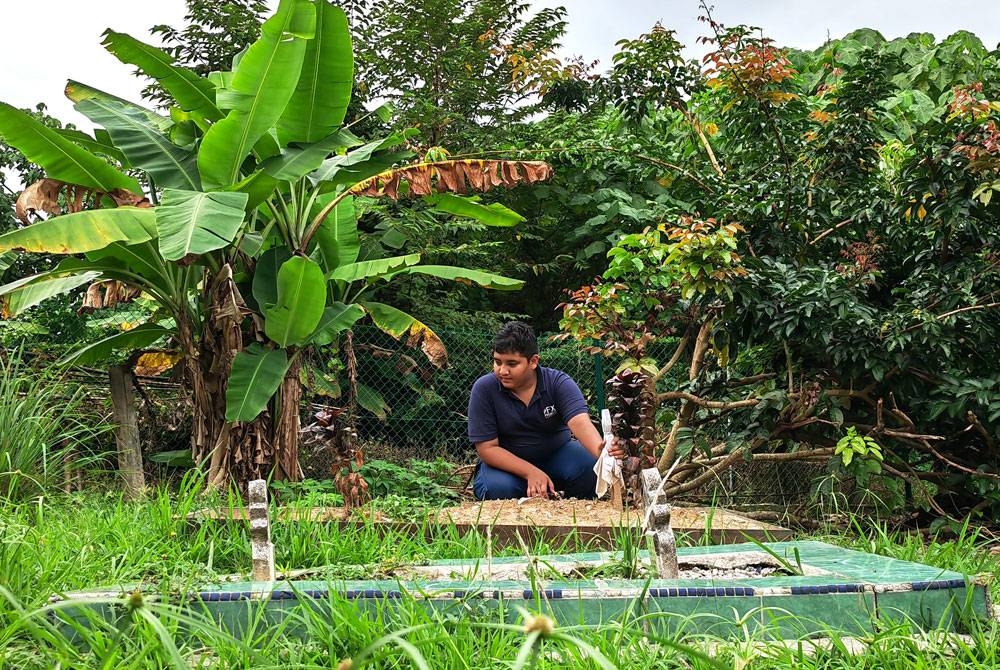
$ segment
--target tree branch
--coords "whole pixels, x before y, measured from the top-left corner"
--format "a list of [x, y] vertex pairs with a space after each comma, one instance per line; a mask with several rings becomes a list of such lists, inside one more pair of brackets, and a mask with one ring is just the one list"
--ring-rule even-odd
[[[1000, 307], [1000, 302], [992, 302], [984, 304], [968, 306], [950, 311], [933, 317], [936, 322], [937, 321], [962, 313], [984, 309]], [[926, 323], [919, 323], [911, 326], [901, 332], [906, 333], [918, 329]]]
[[679, 343], [671, 358], [656, 374], [652, 380], [653, 384], [654, 384], [667, 374], [678, 361], [686, 348], [689, 340], [689, 337], [686, 333]]
[[689, 392], [681, 391], [668, 391], [656, 395], [657, 402], [672, 400], [682, 399], [701, 407], [709, 409], [731, 409], [749, 407], [759, 404], [759, 399], [753, 398], [737, 401], [717, 401], [707, 400]]
[[854, 219], [847, 219], [837, 224], [830, 228], [825, 230], [807, 243], [809, 245], [814, 245], [827, 236], [839, 229], [851, 223]]

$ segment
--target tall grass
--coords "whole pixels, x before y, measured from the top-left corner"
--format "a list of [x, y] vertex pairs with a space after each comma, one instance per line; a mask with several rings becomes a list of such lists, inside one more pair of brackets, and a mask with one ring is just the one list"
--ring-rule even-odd
[[[833, 630], [825, 644], [801, 639], [788, 646], [775, 643], [765, 628], [748, 627], [737, 640], [681, 633], [657, 634], [654, 616], [628, 608], [596, 626], [557, 621], [543, 599], [514, 614], [494, 601], [451, 602], [432, 607], [406, 597], [389, 605], [346, 600], [334, 593], [318, 600], [302, 599], [279, 616], [257, 604], [242, 621], [239, 640], [225, 632], [199, 607], [176, 607], [177, 596], [229, 573], [243, 573], [250, 566], [249, 537], [244, 525], [188, 522], [186, 514], [204, 506], [239, 507], [237, 497], [203, 498], [201, 480], [193, 473], [174, 490], [154, 490], [143, 503], [125, 502], [117, 492], [45, 496], [18, 503], [0, 500], [0, 668], [360, 668], [629, 668], [807, 668], [938, 668], [958, 670], [1000, 667], [1000, 633], [990, 621], [975, 625], [967, 638], [945, 638], [895, 625], [867, 636], [860, 651]], [[315, 567], [318, 579], [364, 578], [394, 565], [444, 558], [479, 558], [488, 554], [485, 537], [442, 529], [412, 535], [361, 525], [348, 534], [319, 521], [275, 525], [279, 569]], [[972, 528], [948, 540], [929, 542], [858, 522], [855, 533], [825, 538], [839, 544], [969, 572], [998, 571], [1000, 563]], [[91, 606], [117, 613], [106, 621], [70, 602], [49, 604], [49, 595], [104, 585], [141, 583], [144, 591], [92, 601]], [[499, 553], [542, 554], [548, 549], [540, 543]]]
[[[37, 371], [27, 366], [19, 350], [8, 351], [6, 358], [0, 358], [0, 498], [20, 500], [52, 490], [63, 483], [67, 467], [84, 467], [97, 456], [88, 448], [101, 433], [111, 430], [112, 425], [101, 418], [96, 419], [84, 415], [84, 389], [66, 382], [51, 365]], [[73, 463], [66, 462], [72, 455]]]

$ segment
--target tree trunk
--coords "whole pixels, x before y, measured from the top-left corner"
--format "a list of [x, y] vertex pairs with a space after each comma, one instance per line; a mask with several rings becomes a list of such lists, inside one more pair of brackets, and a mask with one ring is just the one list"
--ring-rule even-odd
[[137, 420], [132, 390], [133, 376], [122, 366], [111, 366], [109, 370], [109, 375], [116, 428], [116, 440], [119, 472], [125, 484], [125, 494], [127, 499], [134, 500], [141, 498], [145, 490], [145, 483], [141, 451], [138, 438]]
[[[697, 409], [696, 403], [686, 399], [682, 404], [681, 408], [673, 422], [664, 450], [657, 464], [659, 470], [664, 473], [672, 464], [676, 458], [677, 450], [677, 441], [680, 430], [686, 427]], [[702, 325], [696, 340], [689, 370], [689, 381], [696, 379], [701, 370], [705, 352], [707, 351], [714, 319], [709, 317]]]
[[242, 486], [248, 481], [269, 478], [272, 474], [281, 479], [299, 480], [302, 476], [298, 460], [299, 403], [301, 398], [298, 360], [294, 359], [271, 406], [252, 422], [226, 423], [226, 392], [234, 358], [244, 347], [243, 321], [249, 312], [232, 278], [230, 267], [224, 266], [220, 271], [206, 278], [204, 296], [208, 309], [199, 337], [189, 319], [181, 318], [178, 323], [179, 335], [186, 357], [186, 367], [193, 408], [192, 454], [196, 463], [207, 465], [208, 488], [224, 488], [230, 481]]
[[280, 387], [274, 402], [276, 406], [274, 433], [274, 474], [276, 479], [297, 481], [303, 478], [299, 458], [300, 407], [302, 391], [299, 375], [301, 364], [298, 357], [293, 355], [292, 361]]

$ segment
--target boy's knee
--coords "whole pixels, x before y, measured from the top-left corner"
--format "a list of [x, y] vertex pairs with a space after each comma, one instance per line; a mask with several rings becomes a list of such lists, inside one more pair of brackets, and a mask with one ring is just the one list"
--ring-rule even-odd
[[520, 498], [526, 496], [527, 484], [524, 479], [502, 470], [491, 468], [485, 464], [480, 464], [475, 479], [473, 489], [475, 497], [479, 500], [494, 500]]

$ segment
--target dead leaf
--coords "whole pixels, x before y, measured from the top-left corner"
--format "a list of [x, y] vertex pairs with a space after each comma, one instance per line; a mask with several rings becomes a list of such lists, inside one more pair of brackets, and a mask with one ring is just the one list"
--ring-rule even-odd
[[15, 204], [15, 213], [18, 219], [26, 225], [31, 225], [33, 216], [36, 220], [42, 218], [36, 213], [40, 211], [55, 217], [61, 213], [61, 208], [58, 201], [58, 194], [66, 182], [50, 179], [42, 179], [26, 187], [18, 197]]
[[[97, 206], [102, 197], [108, 197], [118, 206], [132, 206], [146, 208], [153, 206], [147, 198], [121, 188], [106, 192], [89, 189], [83, 186], [53, 179], [45, 178], [30, 185], [20, 194], [15, 204], [15, 214], [22, 223], [29, 225], [42, 218], [38, 212], [44, 212], [51, 216], [82, 211], [90, 206]], [[59, 202], [62, 195], [65, 207]]]
[[419, 347], [431, 363], [438, 368], [443, 368], [447, 366], [448, 360], [448, 355], [444, 344], [440, 338], [426, 326], [416, 321], [410, 328], [407, 345], [414, 348]]
[[131, 302], [141, 294], [141, 290], [116, 280], [101, 280], [91, 284], [85, 293], [81, 307], [77, 310], [77, 314], [87, 314], [99, 309], [111, 308], [119, 304]]
[[375, 197], [386, 196], [396, 200], [401, 192], [401, 187], [404, 182], [409, 186], [408, 192], [414, 196], [429, 195], [432, 191], [462, 194], [470, 192], [484, 192], [501, 185], [510, 188], [523, 183], [529, 183], [550, 179], [553, 173], [551, 166], [542, 161], [522, 161], [467, 159], [426, 162], [386, 171], [360, 182], [350, 189], [352, 194]]
[[139, 376], [155, 376], [174, 368], [183, 357], [181, 353], [176, 351], [165, 351], [159, 350], [146, 352], [139, 356], [134, 367], [134, 373]]

